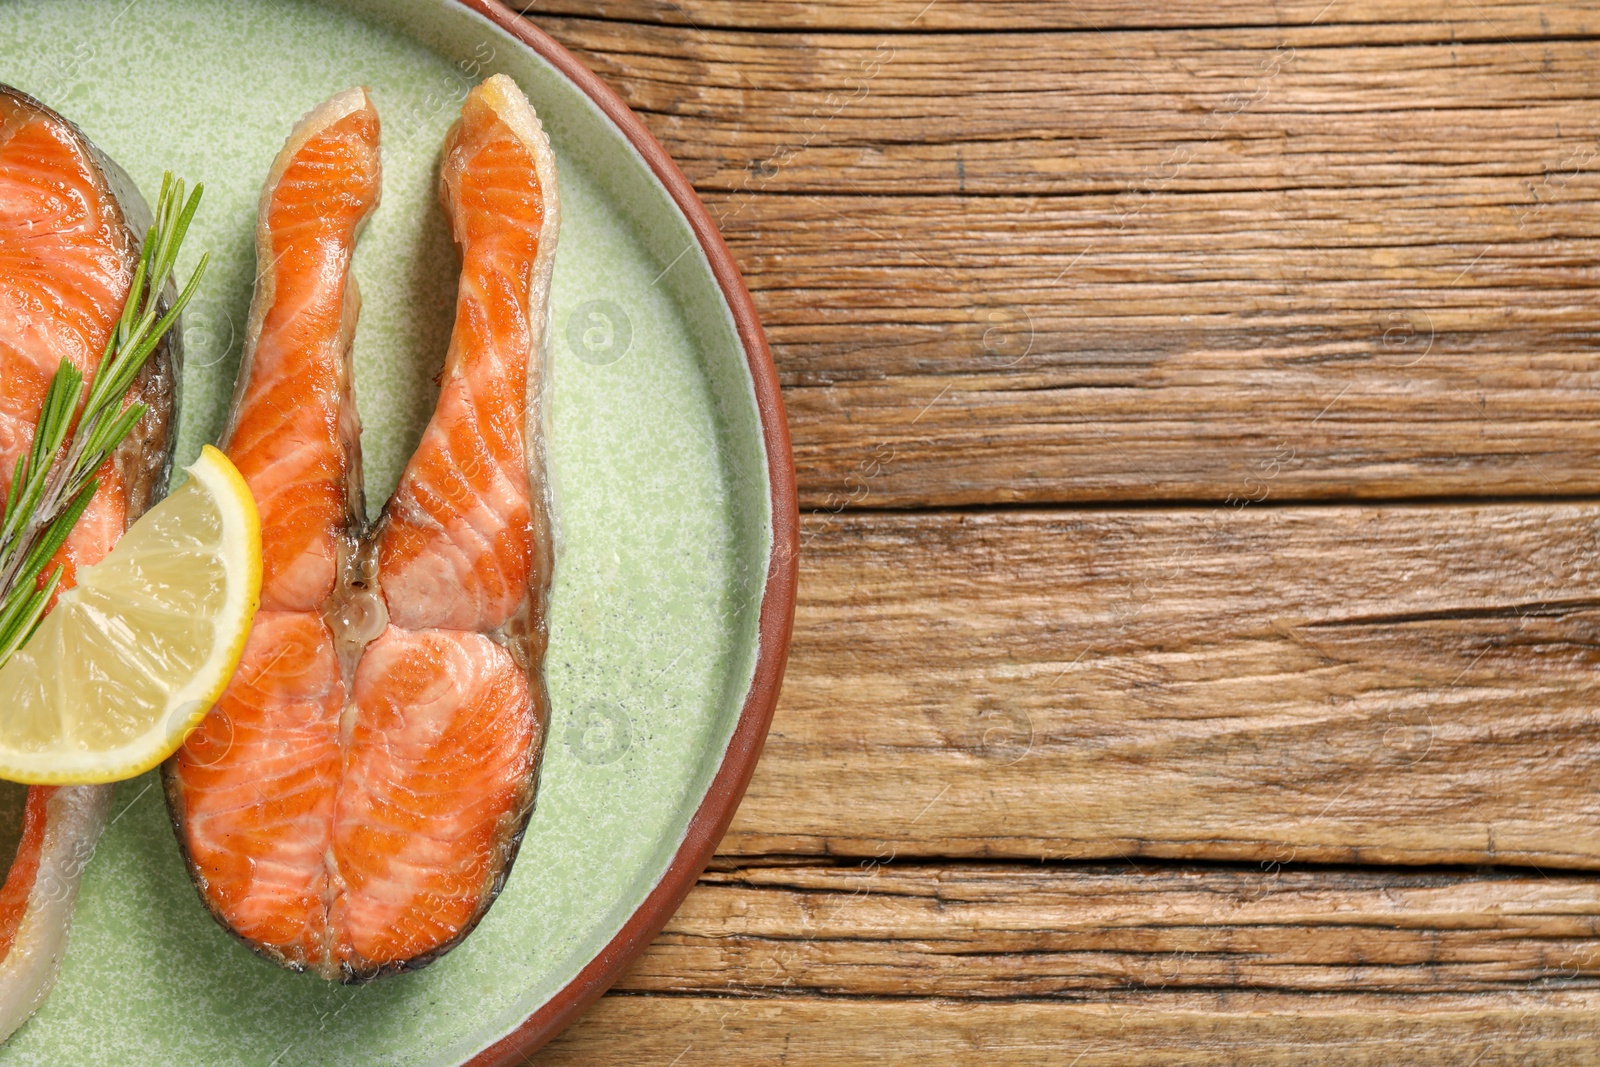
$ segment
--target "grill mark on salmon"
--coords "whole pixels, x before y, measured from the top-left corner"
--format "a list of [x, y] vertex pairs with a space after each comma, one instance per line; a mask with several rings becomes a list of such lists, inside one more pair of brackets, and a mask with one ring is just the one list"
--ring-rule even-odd
[[365, 525], [349, 352], [360, 300], [349, 267], [359, 228], [379, 200], [378, 120], [363, 89], [342, 93], [302, 118], [268, 176], [258, 215], [261, 270], [226, 445], [261, 508], [265, 562], [262, 605], [238, 670], [221, 702], [164, 770], [169, 806], [195, 884], [212, 915], [252, 950], [285, 966], [348, 982], [426, 965], [469, 934], [501, 889], [531, 812], [548, 713], [542, 668], [552, 552], [541, 433], [542, 347], [558, 216], [553, 159], [532, 109], [511, 80], [496, 76], [471, 92], [446, 142], [439, 189], [462, 259], [456, 318], [434, 414], [375, 528]]
[[[152, 221], [148, 207], [127, 175], [64, 118], [19, 91], [0, 85], [0, 491], [8, 492], [17, 457], [30, 446], [48, 383], [63, 359], [92, 376], [129, 293], [141, 239]], [[111, 786], [29, 788], [21, 842], [0, 892], [0, 1040], [27, 1019], [49, 991], [65, 943], [79, 879], [104, 825], [113, 790]], [[60, 592], [73, 586], [78, 569], [102, 560], [131, 523], [164, 494], [172, 461], [181, 357], [181, 328], [175, 327], [155, 350], [128, 393], [150, 409], [97, 474], [100, 487], [53, 562], [63, 568]], [[176, 295], [170, 279], [163, 279], [160, 297], [164, 308]]]

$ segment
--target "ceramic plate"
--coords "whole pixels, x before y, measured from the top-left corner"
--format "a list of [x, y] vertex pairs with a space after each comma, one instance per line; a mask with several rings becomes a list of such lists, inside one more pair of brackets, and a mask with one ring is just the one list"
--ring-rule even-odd
[[237, 366], [254, 272], [253, 225], [258, 188], [292, 123], [313, 104], [354, 83], [371, 87], [383, 124], [384, 195], [354, 258], [364, 302], [354, 350], [370, 510], [386, 499], [429, 414], [453, 311], [456, 261], [434, 192], [438, 148], [468, 89], [493, 72], [515, 77], [540, 113], [558, 156], [563, 217], [553, 290], [551, 455], [563, 545], [553, 589], [548, 677], [554, 708], [536, 810], [507, 888], [470, 939], [427, 970], [350, 988], [279, 970], [239, 947], [202, 909], [183, 869], [154, 775], [119, 785], [111, 824], [86, 874], [60, 982], [41, 1011], [0, 1050], [0, 1065], [245, 1065], [513, 1063], [570, 1019], [652, 938], [701, 870], [747, 782], [774, 702], [794, 599], [794, 501], [791, 464], [771, 363], [743, 285], [701, 204], [636, 118], [593, 76], [548, 38], [487, 0], [0, 0], [0, 77], [71, 117], [150, 194], [165, 168], [207, 187], [180, 274], [207, 248], [213, 268], [187, 319], [179, 463], [218, 435]]

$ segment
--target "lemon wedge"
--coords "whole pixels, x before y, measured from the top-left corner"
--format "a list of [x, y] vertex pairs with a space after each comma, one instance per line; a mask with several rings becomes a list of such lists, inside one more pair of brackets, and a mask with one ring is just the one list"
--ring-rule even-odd
[[262, 566], [259, 517], [249, 489], [228, 458], [207, 445], [179, 488], [135, 522], [104, 559], [78, 572], [76, 587], [63, 593], [27, 644], [0, 669], [0, 778], [33, 785], [97, 784], [129, 778], [152, 768], [174, 752], [222, 693], [241, 656], [259, 600]]

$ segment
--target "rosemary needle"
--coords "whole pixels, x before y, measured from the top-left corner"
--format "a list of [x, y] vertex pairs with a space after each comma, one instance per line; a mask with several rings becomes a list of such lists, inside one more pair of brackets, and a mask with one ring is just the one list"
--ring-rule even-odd
[[96, 372], [88, 383], [70, 362], [61, 360], [47, 390], [31, 447], [18, 457], [8, 492], [0, 502], [0, 666], [30, 638], [62, 579], [60, 565], [41, 581], [41, 574], [85, 511], [99, 483], [94, 474], [146, 413], [146, 405], [136, 402], [122, 406], [127, 391], [194, 294], [210, 258], [203, 254], [190, 280], [169, 307], [162, 311], [160, 293], [171, 272], [204, 188], [198, 184], [186, 199], [183, 181], [165, 173], [152, 224], [146, 233], [128, 297]]

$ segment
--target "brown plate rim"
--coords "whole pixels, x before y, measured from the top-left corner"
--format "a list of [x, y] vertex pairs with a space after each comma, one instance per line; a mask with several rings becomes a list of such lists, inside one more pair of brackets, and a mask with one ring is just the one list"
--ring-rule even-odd
[[731, 821], [758, 761], [777, 699], [790, 643], [797, 583], [798, 508], [790, 440], [775, 367], [751, 297], [729, 249], [691, 184], [644, 124], [607, 84], [541, 29], [496, 0], [452, 0], [512, 34], [560, 72], [596, 104], [640, 154], [682, 212], [703, 249], [732, 314], [754, 384], [769, 472], [773, 539], [759, 620], [759, 650], [751, 685], [718, 771], [690, 822], [685, 837], [661, 878], [615, 936], [575, 977], [508, 1034], [468, 1060], [464, 1067], [509, 1067], [516, 1066], [580, 1016], [654, 940], [700, 876]]

